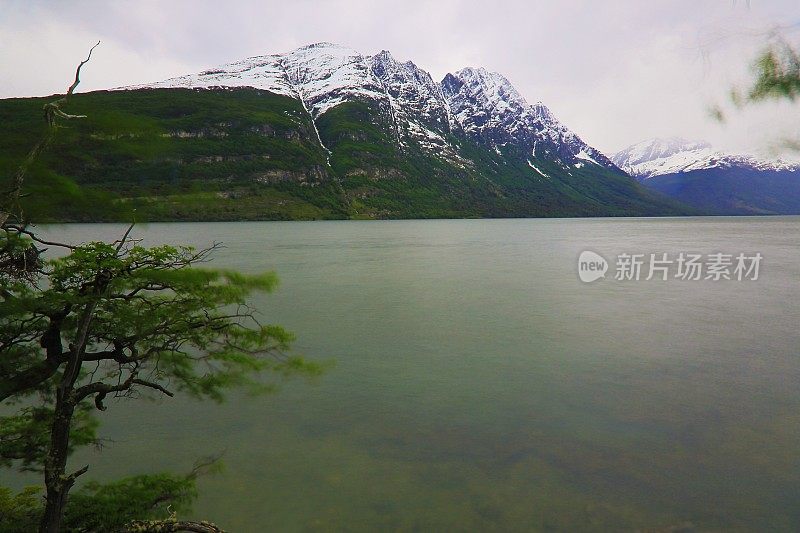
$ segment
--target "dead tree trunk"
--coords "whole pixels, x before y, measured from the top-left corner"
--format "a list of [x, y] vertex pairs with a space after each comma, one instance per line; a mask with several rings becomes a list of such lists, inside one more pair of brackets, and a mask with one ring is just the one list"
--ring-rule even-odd
[[46, 504], [40, 527], [40, 533], [59, 533], [68, 494], [77, 477], [85, 472], [87, 467], [69, 475], [65, 475], [69, 444], [69, 436], [72, 418], [75, 406], [72, 398], [65, 398], [59, 390], [51, 434], [51, 443], [45, 465]]

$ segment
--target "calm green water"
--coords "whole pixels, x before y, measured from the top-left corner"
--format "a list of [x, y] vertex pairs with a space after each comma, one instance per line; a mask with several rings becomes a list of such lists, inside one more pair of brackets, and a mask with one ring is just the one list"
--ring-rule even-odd
[[[104, 435], [114, 440], [101, 452], [84, 452], [74, 462], [91, 462], [91, 476], [101, 479], [148, 471], [189, 469], [195, 458], [224, 450], [225, 472], [202, 479], [196, 516], [213, 520], [232, 531], [414, 531], [645, 530], [691, 524], [699, 530], [800, 530], [800, 218], [709, 218], [703, 219], [501, 220], [192, 224], [155, 224], [137, 228], [146, 243], [226, 243], [214, 264], [248, 271], [277, 270], [283, 283], [277, 293], [256, 301], [266, 318], [298, 334], [296, 349], [312, 359], [335, 360], [336, 366], [316, 382], [296, 381], [285, 384], [277, 394], [259, 398], [235, 397], [222, 405], [175, 400], [112, 404], [104, 416]], [[649, 281], [580, 283], [576, 257], [587, 247], [611, 259], [620, 252], [762, 252], [761, 278], [754, 282]], [[120, 235], [119, 225], [51, 227], [49, 233], [74, 240]]]

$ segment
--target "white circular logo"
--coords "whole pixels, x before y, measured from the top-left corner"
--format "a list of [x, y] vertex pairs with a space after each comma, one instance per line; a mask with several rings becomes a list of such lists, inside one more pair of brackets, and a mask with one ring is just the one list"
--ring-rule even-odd
[[592, 282], [598, 279], [605, 277], [605, 274], [608, 269], [608, 264], [605, 258], [594, 252], [586, 250], [581, 253], [578, 260], [578, 274], [582, 282]]

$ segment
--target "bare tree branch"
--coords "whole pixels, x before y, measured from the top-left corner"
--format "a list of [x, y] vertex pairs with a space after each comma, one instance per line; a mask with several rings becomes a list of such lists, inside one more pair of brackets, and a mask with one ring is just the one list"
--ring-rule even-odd
[[55, 117], [70, 119], [75, 118], [86, 118], [86, 115], [68, 115], [61, 110], [60, 106], [67, 103], [80, 82], [80, 72], [82, 68], [91, 58], [93, 51], [100, 44], [99, 40], [95, 45], [91, 47], [86, 59], [80, 62], [76, 70], [75, 78], [72, 84], [68, 89], [64, 97], [49, 103], [44, 106], [46, 119], [50, 127], [56, 126]]
[[118, 241], [117, 242], [118, 244], [116, 248], [116, 252], [119, 253], [129, 236], [135, 225], [135, 223], [131, 223], [124, 234], [122, 238]]
[[143, 386], [157, 390], [170, 397], [174, 397], [174, 393], [170, 391], [164, 387], [156, 383], [149, 381], [136, 378], [133, 380], [133, 384], [137, 384]]
[[4, 229], [28, 236], [33, 241], [43, 245], [61, 247], [74, 250], [78, 247], [69, 244], [51, 241], [44, 240], [36, 236], [34, 233], [23, 226], [12, 224], [5, 224]]

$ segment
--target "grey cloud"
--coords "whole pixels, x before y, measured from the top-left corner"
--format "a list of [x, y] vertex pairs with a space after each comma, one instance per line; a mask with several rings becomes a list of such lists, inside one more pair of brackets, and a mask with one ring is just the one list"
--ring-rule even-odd
[[438, 78], [465, 65], [479, 65], [505, 74], [529, 101], [543, 100], [563, 122], [600, 149], [611, 152], [650, 136], [680, 136], [705, 139], [722, 148], [760, 150], [769, 143], [768, 127], [782, 132], [794, 127], [783, 106], [738, 114], [725, 126], [708, 119], [706, 109], [712, 103], [726, 102], [729, 87], [747, 77], [747, 63], [757, 51], [770, 27], [800, 21], [800, 4], [793, 0], [737, 2], [658, 1], [517, 1], [495, 2], [456, 0], [391, 2], [358, 0], [204, 1], [121, 1], [79, 0], [72, 2], [6, 0], [0, 25], [0, 67], [9, 79], [0, 86], [0, 97], [48, 94], [62, 90], [76, 61], [97, 38], [104, 43], [84, 78], [83, 91], [158, 80], [253, 55], [284, 51], [312, 42], [331, 40], [371, 54], [385, 48], [401, 59], [411, 59]]

